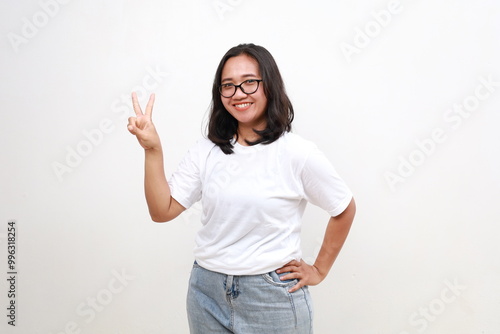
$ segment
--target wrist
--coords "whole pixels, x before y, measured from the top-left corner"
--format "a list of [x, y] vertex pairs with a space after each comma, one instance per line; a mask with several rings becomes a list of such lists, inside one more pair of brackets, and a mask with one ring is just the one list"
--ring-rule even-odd
[[328, 275], [330, 268], [331, 267], [325, 267], [320, 264], [316, 262], [316, 263], [313, 264], [313, 268], [314, 268], [321, 279], [322, 281]]
[[144, 148], [146, 154], [149, 155], [162, 155], [162, 149], [161, 144], [156, 145], [158, 146], [147, 147], [149, 148]]

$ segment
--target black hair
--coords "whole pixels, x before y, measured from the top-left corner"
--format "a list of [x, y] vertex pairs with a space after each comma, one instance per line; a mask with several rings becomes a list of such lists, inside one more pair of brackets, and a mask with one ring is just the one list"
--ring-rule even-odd
[[291, 131], [291, 126], [294, 116], [294, 111], [291, 102], [286, 93], [283, 81], [277, 65], [273, 57], [264, 47], [252, 44], [241, 44], [228, 50], [221, 60], [218, 66], [213, 83], [212, 92], [212, 99], [208, 127], [208, 138], [219, 147], [225, 154], [229, 154], [233, 153], [233, 146], [231, 142], [237, 136], [238, 122], [225, 108], [222, 102], [219, 90], [223, 67], [229, 58], [238, 56], [243, 54], [249, 56], [257, 61], [263, 82], [261, 84], [267, 99], [267, 108], [265, 115], [267, 124], [265, 129], [253, 131], [259, 135], [259, 139], [251, 142], [246, 140], [248, 145], [265, 144], [270, 144], [279, 138], [283, 133]]

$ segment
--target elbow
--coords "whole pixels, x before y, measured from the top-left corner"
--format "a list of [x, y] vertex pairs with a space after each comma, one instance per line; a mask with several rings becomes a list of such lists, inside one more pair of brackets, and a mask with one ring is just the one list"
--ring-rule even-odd
[[158, 205], [148, 205], [148, 209], [151, 220], [156, 223], [164, 223], [169, 221], [172, 220], [168, 207], [166, 207]]
[[172, 220], [172, 217], [170, 217], [167, 215], [158, 214], [150, 213], [150, 216], [153, 222], [158, 223], [163, 223], [168, 222]]
[[168, 222], [175, 219], [181, 212], [186, 209], [179, 204], [171, 198], [170, 206], [161, 206], [149, 207], [149, 211], [151, 219], [155, 222], [160, 223]]

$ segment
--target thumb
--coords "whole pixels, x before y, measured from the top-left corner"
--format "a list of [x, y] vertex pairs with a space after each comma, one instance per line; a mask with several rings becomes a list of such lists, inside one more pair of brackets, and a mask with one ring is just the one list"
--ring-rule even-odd
[[129, 124], [127, 127], [128, 131], [132, 134], [136, 136], [140, 136], [142, 134], [143, 130], [142, 130], [134, 124]]
[[128, 131], [132, 134], [135, 134], [135, 127], [133, 125], [129, 124], [127, 127]]

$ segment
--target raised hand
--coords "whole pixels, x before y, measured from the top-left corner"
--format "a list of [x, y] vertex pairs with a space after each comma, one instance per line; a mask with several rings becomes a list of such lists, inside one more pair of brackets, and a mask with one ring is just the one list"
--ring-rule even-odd
[[130, 133], [136, 136], [140, 144], [145, 150], [156, 149], [161, 149], [161, 144], [160, 139], [152, 121], [152, 111], [155, 99], [155, 95], [151, 94], [144, 113], [142, 111], [137, 98], [135, 91], [132, 95], [133, 108], [136, 115], [137, 116], [128, 118], [128, 125], [127, 127]]

